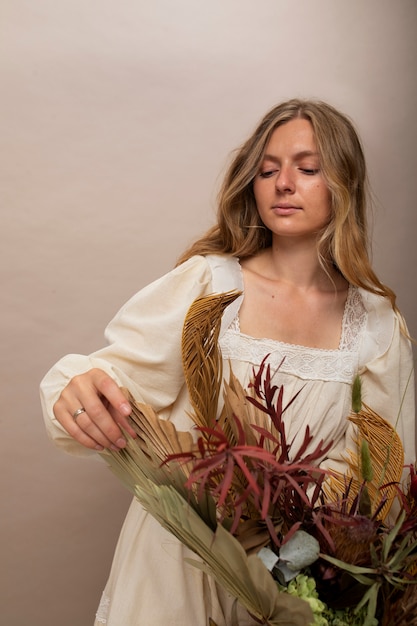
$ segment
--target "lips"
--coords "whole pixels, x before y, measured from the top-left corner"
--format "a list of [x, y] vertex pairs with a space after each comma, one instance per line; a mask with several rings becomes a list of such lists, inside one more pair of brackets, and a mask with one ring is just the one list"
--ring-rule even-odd
[[290, 215], [295, 213], [301, 210], [301, 208], [297, 206], [287, 203], [278, 203], [272, 206], [272, 210], [275, 214], [282, 215]]

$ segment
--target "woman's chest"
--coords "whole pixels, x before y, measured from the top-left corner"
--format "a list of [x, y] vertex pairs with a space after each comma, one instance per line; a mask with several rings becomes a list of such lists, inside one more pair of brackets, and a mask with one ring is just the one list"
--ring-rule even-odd
[[326, 349], [337, 349], [340, 345], [347, 292], [326, 294], [294, 292], [290, 293], [284, 289], [269, 290], [261, 288], [245, 290], [245, 297], [239, 312], [240, 328], [242, 333], [259, 338], [267, 338], [295, 345], [302, 345], [308, 347]]

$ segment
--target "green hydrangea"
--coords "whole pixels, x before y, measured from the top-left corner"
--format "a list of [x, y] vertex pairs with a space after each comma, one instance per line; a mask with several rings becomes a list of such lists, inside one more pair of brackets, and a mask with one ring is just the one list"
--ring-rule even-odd
[[313, 613], [314, 619], [312, 626], [363, 626], [366, 618], [366, 611], [362, 610], [357, 613], [350, 609], [336, 611], [329, 608], [324, 602], [320, 600], [316, 587], [316, 583], [313, 578], [303, 574], [299, 574], [285, 586], [279, 585], [280, 590], [305, 600], [310, 606]]
[[309, 604], [314, 616], [314, 626], [330, 626], [329, 622], [324, 615], [328, 607], [319, 598], [316, 588], [316, 584], [314, 579], [303, 574], [299, 574], [295, 578], [291, 580], [286, 588], [282, 586], [282, 590], [284, 590], [291, 595], [301, 598]]

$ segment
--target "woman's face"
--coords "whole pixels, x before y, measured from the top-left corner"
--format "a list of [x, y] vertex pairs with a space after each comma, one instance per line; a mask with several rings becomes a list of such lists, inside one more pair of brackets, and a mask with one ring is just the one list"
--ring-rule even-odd
[[273, 132], [265, 150], [265, 154], [253, 184], [254, 195], [260, 217], [265, 226], [271, 230], [274, 240], [283, 237], [315, 237], [329, 223], [331, 212], [331, 204], [330, 193], [322, 174], [312, 126], [308, 120], [296, 118], [280, 126]]

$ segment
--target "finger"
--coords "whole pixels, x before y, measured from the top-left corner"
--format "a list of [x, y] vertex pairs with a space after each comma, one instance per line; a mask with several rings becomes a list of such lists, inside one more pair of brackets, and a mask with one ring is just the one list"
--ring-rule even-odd
[[[125, 415], [131, 412], [130, 405], [116, 383], [102, 370], [94, 369], [74, 377], [63, 390], [60, 397], [52, 409], [57, 419], [69, 434], [82, 444], [93, 448], [93, 441], [97, 445], [108, 447], [116, 446], [118, 448], [124, 447], [126, 443], [121, 430], [106, 407], [112, 407], [112, 411], [124, 425]], [[77, 421], [81, 419], [75, 428], [74, 415]], [[77, 415], [81, 409], [85, 411]]]
[[[103, 371], [99, 369], [91, 370], [93, 377], [93, 382], [97, 390], [102, 397], [103, 403], [108, 413], [112, 418], [114, 422], [129, 433], [134, 438], [138, 436], [127, 417], [132, 413], [132, 408], [124, 393], [114, 380]], [[108, 437], [114, 442], [114, 438], [105, 431]], [[89, 410], [94, 412], [94, 406]], [[117, 440], [115, 445], [118, 445]]]
[[108, 375], [103, 371], [99, 369], [93, 369], [91, 372], [92, 376], [91, 380], [100, 394], [106, 399], [110, 406], [111, 406], [119, 413], [121, 418], [127, 417], [131, 413], [132, 407], [124, 394], [116, 382]]
[[137, 434], [128, 418], [120, 414], [120, 412], [116, 410], [110, 405], [106, 407], [115, 422], [123, 429], [133, 438], [137, 438]]
[[90, 436], [82, 429], [80, 424], [77, 423], [81, 416], [80, 414], [75, 420], [72, 415], [67, 411], [65, 416], [60, 413], [58, 420], [72, 438], [82, 445], [90, 449], [100, 451], [106, 448], [110, 448], [113, 444], [104, 436], [102, 432], [98, 430], [95, 434], [95, 437]]
[[[98, 449], [97, 446], [106, 448], [111, 447], [113, 443], [102, 429], [96, 426], [88, 416], [87, 412], [88, 410], [83, 406], [89, 404], [88, 397], [86, 401], [81, 397], [74, 396], [69, 384], [52, 409], [57, 420], [70, 435], [81, 444], [91, 448]], [[113, 428], [115, 440], [123, 446], [122, 435], [120, 430], [109, 415], [108, 418]], [[101, 404], [99, 398], [97, 403]], [[77, 409], [73, 410], [76, 405]], [[104, 407], [101, 408], [106, 412]]]
[[126, 439], [121, 435], [114, 443], [109, 439], [100, 427], [97, 426], [88, 415], [87, 411], [82, 412], [73, 421], [72, 431], [78, 440], [86, 441], [91, 440], [96, 444], [95, 449], [110, 448], [114, 450], [120, 450], [126, 446]]
[[87, 395], [85, 398], [81, 397], [80, 402], [86, 411], [76, 419], [77, 423], [79, 427], [91, 437], [96, 438], [97, 433], [101, 433], [99, 440], [100, 444], [103, 437], [111, 443], [120, 448], [125, 446], [126, 442], [121, 429], [115, 421], [103, 402], [102, 397]]
[[[92, 376], [92, 382], [100, 397], [100, 403], [89, 404], [88, 411], [91, 418], [103, 431], [106, 436], [119, 447], [121, 431], [114, 428], [113, 422], [126, 430], [132, 437], [136, 437], [137, 435], [127, 417], [131, 414], [132, 408], [124, 393], [113, 379], [100, 369], [91, 370]], [[101, 402], [107, 411], [103, 412]], [[109, 414], [114, 422], [107, 419]], [[94, 395], [90, 395], [89, 399], [93, 400]]]

